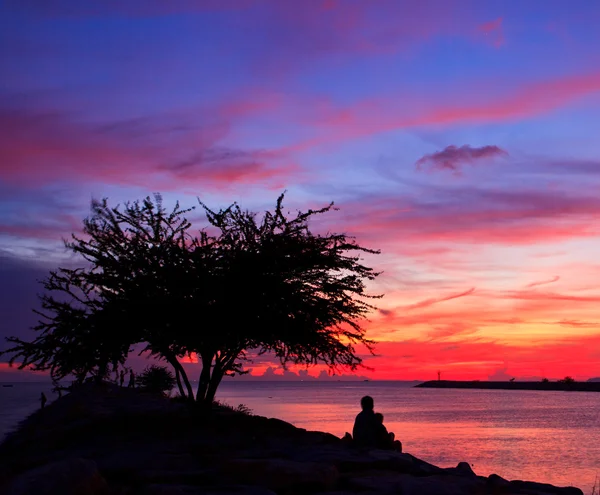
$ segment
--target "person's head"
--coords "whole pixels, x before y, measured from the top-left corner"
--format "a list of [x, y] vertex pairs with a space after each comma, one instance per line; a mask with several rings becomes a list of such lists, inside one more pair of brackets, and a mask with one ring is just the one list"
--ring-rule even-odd
[[373, 410], [374, 408], [374, 401], [372, 397], [368, 396], [364, 396], [361, 400], [361, 408], [364, 410]]
[[384, 418], [384, 417], [382, 413], [375, 413], [375, 417], [379, 423], [383, 424]]

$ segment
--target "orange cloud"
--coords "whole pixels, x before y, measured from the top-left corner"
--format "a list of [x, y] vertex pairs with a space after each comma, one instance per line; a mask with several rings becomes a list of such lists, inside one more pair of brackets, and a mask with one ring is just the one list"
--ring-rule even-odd
[[533, 282], [526, 285], [527, 288], [532, 288], [538, 286], [545, 285], [556, 282], [561, 279], [560, 278], [559, 276], [556, 276], [551, 279]]

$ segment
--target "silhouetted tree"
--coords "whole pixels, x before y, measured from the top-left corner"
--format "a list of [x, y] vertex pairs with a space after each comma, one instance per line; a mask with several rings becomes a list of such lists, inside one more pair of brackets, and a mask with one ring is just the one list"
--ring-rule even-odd
[[549, 383], [549, 379], [547, 378], [542, 378], [541, 382], [544, 383]]
[[189, 233], [191, 224], [184, 216], [193, 209], [182, 210], [178, 203], [170, 213], [164, 209], [160, 195], [139, 202], [126, 203], [123, 209], [108, 206], [107, 200], [92, 202], [92, 216], [84, 221], [84, 237], [73, 236], [66, 246], [87, 261], [89, 267], [76, 270], [61, 269], [52, 273], [45, 283], [46, 290], [69, 296], [67, 301], [59, 301], [51, 295], [41, 296], [45, 312], [36, 329], [41, 333], [31, 344], [11, 337], [13, 358], [23, 357], [21, 367], [31, 365], [36, 369], [50, 369], [55, 379], [74, 373], [81, 380], [87, 375], [104, 377], [110, 369], [123, 364], [133, 345], [142, 343], [144, 351], [171, 364], [181, 394], [194, 399], [194, 393], [180, 359], [193, 353], [199, 357], [202, 367], [196, 399], [211, 404], [223, 376], [243, 373], [243, 363], [249, 352], [274, 354], [284, 366], [289, 363], [305, 365], [324, 363], [333, 369], [339, 366], [355, 369], [363, 363], [353, 347], [360, 344], [373, 349], [360, 322], [373, 307], [366, 292], [366, 281], [375, 279], [379, 273], [361, 263], [361, 254], [379, 252], [363, 248], [344, 234], [314, 234], [307, 225], [312, 216], [329, 212], [334, 205], [293, 215], [284, 212], [281, 194], [273, 211], [268, 211], [260, 218], [234, 204], [223, 210], [213, 211], [201, 203], [213, 234], [202, 231], [195, 237]]
[[173, 373], [164, 366], [155, 365], [151, 365], [146, 367], [142, 373], [136, 378], [140, 388], [152, 392], [164, 394], [171, 391], [174, 387], [176, 382]]

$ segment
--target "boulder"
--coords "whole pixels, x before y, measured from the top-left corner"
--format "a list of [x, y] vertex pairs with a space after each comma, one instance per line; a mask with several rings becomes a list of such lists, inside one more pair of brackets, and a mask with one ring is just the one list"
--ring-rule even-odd
[[424, 495], [476, 495], [485, 492], [485, 481], [476, 477], [471, 477], [448, 475], [449, 474], [417, 477], [406, 474], [370, 472], [366, 475], [358, 476], [347, 479], [345, 484], [351, 491], [369, 491], [381, 494]]
[[22, 473], [15, 478], [9, 486], [7, 494], [16, 495], [107, 495], [109, 491], [108, 485], [99, 472], [94, 461], [78, 458], [73, 458], [48, 464]]
[[404, 480], [410, 475], [389, 472], [368, 471], [357, 476], [347, 477], [342, 481], [343, 487], [351, 491], [366, 492], [375, 492], [381, 494], [396, 493], [400, 493]]
[[330, 464], [336, 467], [339, 472], [352, 472], [369, 470], [374, 469], [383, 469], [406, 473], [412, 472], [415, 466], [412, 456], [391, 451], [381, 450], [364, 450], [345, 447], [341, 445], [322, 445], [318, 446], [307, 446], [296, 449], [291, 448], [287, 450], [291, 459], [301, 462], [313, 462]]
[[262, 487], [252, 486], [237, 485], [233, 486], [226, 486], [228, 485], [220, 487], [213, 487], [207, 488], [202, 491], [202, 495], [276, 495], [276, 493], [268, 489]]
[[240, 485], [201, 488], [187, 485], [169, 485], [155, 484], [150, 485], [143, 489], [142, 493], [145, 495], [276, 495], [276, 493], [265, 488], [253, 486], [246, 486]]
[[447, 468], [444, 470], [450, 474], [460, 476], [476, 476], [469, 463], [465, 462], [459, 462], [457, 466], [453, 468]]
[[548, 484], [517, 480], [515, 480], [510, 482], [511, 489], [520, 493], [527, 494], [535, 494], [570, 495], [583, 495], [583, 491], [575, 487], [558, 487]]
[[510, 481], [503, 478], [496, 474], [491, 474], [486, 480], [486, 484], [487, 490], [492, 495], [502, 494], [512, 491]]
[[238, 483], [263, 486], [276, 491], [294, 489], [299, 491], [308, 490], [325, 490], [333, 488], [336, 484], [339, 476], [335, 466], [313, 462], [303, 462], [281, 459], [235, 459], [225, 462], [221, 467], [221, 475], [226, 480]]

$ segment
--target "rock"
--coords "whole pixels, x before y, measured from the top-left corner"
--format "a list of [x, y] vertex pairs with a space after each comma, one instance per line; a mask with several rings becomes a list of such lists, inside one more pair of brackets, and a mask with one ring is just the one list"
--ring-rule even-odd
[[235, 486], [231, 486], [213, 487], [207, 488], [202, 491], [202, 495], [276, 495], [276, 493], [268, 489], [262, 487], [250, 486], [237, 485]]
[[408, 457], [412, 462], [411, 474], [418, 476], [429, 476], [438, 474], [442, 475], [446, 473], [445, 469], [439, 467], [417, 458], [409, 454], [401, 454]]
[[583, 495], [583, 491], [575, 487], [557, 487], [549, 484], [532, 482], [526, 481], [516, 480], [510, 482], [511, 489], [516, 490], [521, 493], [526, 494], [541, 494], [564, 495]]
[[152, 470], [144, 470], [137, 473], [135, 479], [137, 481], [146, 484], [157, 484], [161, 485], [168, 484], [180, 484], [198, 486], [202, 486], [213, 483], [216, 479], [215, 475], [213, 470], [204, 469], [186, 470], [174, 470], [154, 469]]
[[401, 490], [404, 480], [409, 475], [390, 472], [377, 472], [371, 471], [357, 476], [350, 477], [343, 480], [343, 487], [351, 490], [360, 492], [369, 491], [383, 494], [390, 493], [397, 493]]
[[109, 493], [108, 485], [97, 469], [95, 462], [79, 458], [75, 458], [56, 462], [24, 472], [14, 479], [9, 486], [7, 495], [105, 495]]
[[253, 486], [234, 485], [230, 486], [206, 487], [201, 488], [187, 485], [172, 485], [154, 484], [146, 487], [140, 492], [144, 495], [276, 495], [276, 493], [265, 488]]
[[477, 495], [481, 493], [485, 493], [485, 481], [475, 476], [434, 475], [425, 477], [414, 477], [406, 478], [401, 488], [402, 495]]
[[492, 494], [500, 494], [505, 493], [511, 490], [511, 485], [509, 481], [495, 474], [491, 474], [486, 480], [487, 491]]
[[482, 479], [475, 477], [456, 476], [447, 474], [419, 477], [412, 476], [407, 474], [398, 474], [392, 473], [380, 474], [372, 472], [367, 475], [354, 477], [347, 480], [346, 484], [349, 489], [359, 491], [370, 491], [382, 494], [392, 494], [400, 493], [404, 495], [476, 495], [480, 493], [484, 493], [485, 483]]
[[453, 468], [446, 468], [445, 471], [451, 474], [459, 476], [476, 476], [471, 467], [467, 462], [459, 462], [457, 466]]
[[197, 487], [190, 487], [186, 485], [170, 485], [152, 484], [154, 485], [149, 485], [143, 489], [143, 495], [189, 495], [197, 492]]
[[302, 462], [280, 459], [235, 459], [224, 463], [221, 469], [221, 475], [226, 479], [239, 483], [264, 486], [270, 489], [277, 491], [288, 489], [295, 489], [300, 491], [332, 489], [338, 481], [338, 472], [334, 466], [313, 462]]
[[383, 469], [406, 473], [411, 472], [415, 469], [415, 464], [412, 457], [408, 454], [404, 454], [391, 451], [381, 450], [364, 450], [353, 448], [349, 448], [338, 444], [338, 445], [307, 446], [296, 449], [292, 449], [289, 455], [293, 460], [301, 462], [314, 462], [330, 464], [336, 467], [339, 472], [350, 472], [363, 471], [373, 469]]

